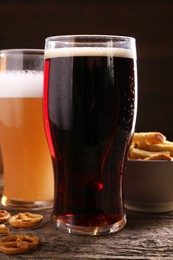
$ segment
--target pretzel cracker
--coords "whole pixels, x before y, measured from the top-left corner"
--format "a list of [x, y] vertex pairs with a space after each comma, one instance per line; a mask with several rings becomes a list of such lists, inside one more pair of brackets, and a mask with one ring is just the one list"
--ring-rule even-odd
[[8, 211], [4, 210], [0, 210], [0, 223], [2, 223], [6, 221], [10, 218], [11, 215]]
[[5, 237], [0, 240], [0, 252], [11, 255], [23, 253], [35, 248], [35, 247], [39, 245], [40, 241], [40, 240], [38, 237], [26, 234], [15, 234], [17, 235], [12, 235]]
[[10, 217], [9, 220], [10, 225], [16, 228], [29, 228], [34, 227], [40, 224], [43, 218], [43, 216], [39, 214], [34, 214], [27, 212], [25, 213], [20, 213], [16, 215]]

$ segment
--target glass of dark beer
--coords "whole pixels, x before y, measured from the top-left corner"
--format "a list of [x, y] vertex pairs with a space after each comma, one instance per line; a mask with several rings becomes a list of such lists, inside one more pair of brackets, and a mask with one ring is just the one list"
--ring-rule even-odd
[[136, 60], [136, 48], [135, 39], [131, 37], [119, 36], [89, 35], [52, 36], [46, 39], [45, 50], [44, 89], [44, 124], [53, 164], [55, 189], [53, 212], [53, 221], [57, 227], [69, 233], [87, 235], [102, 235], [117, 232], [125, 226], [126, 220], [123, 198], [123, 186], [124, 170], [126, 163], [128, 150], [135, 125], [137, 105], [137, 83]]

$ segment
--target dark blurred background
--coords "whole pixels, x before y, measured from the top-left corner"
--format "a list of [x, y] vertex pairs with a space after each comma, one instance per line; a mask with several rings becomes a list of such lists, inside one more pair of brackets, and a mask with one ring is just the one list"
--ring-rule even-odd
[[44, 40], [48, 36], [67, 34], [102, 34], [125, 35], [135, 37], [137, 42], [138, 64], [138, 86], [139, 90], [138, 97], [138, 113], [136, 131], [160, 131], [166, 135], [170, 140], [173, 140], [173, 43], [173, 0], [129, 0], [87, 0], [89, 1], [81, 0], [0, 0], [0, 49], [13, 48], [44, 48]]

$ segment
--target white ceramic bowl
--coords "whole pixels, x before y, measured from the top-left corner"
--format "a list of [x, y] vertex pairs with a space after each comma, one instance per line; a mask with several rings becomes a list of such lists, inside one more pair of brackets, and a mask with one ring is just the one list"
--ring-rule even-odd
[[173, 161], [153, 161], [131, 160], [127, 162], [127, 168], [125, 174], [124, 191], [125, 207], [128, 209], [143, 212], [167, 212], [173, 210]]

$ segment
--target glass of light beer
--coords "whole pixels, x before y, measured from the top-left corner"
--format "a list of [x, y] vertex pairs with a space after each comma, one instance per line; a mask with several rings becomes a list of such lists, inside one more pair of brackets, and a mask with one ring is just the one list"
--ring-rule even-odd
[[44, 93], [44, 121], [54, 170], [55, 194], [52, 218], [57, 227], [69, 233], [88, 235], [101, 235], [116, 232], [123, 228], [126, 223], [126, 215], [124, 210], [123, 189], [124, 170], [126, 163], [128, 150], [135, 124], [137, 105], [137, 92], [136, 49], [135, 38], [129, 37], [92, 35], [74, 35], [70, 36], [58, 36], [46, 38], [45, 50]]
[[54, 192], [53, 173], [52, 164], [46, 139], [43, 122], [42, 109], [43, 87], [43, 76], [44, 54], [44, 50], [20, 49], [13, 49], [9, 50], [1, 50], [0, 53], [0, 140], [2, 156], [4, 185], [1, 203], [5, 206], [23, 209], [37, 209], [48, 208], [52, 206], [53, 196]]

